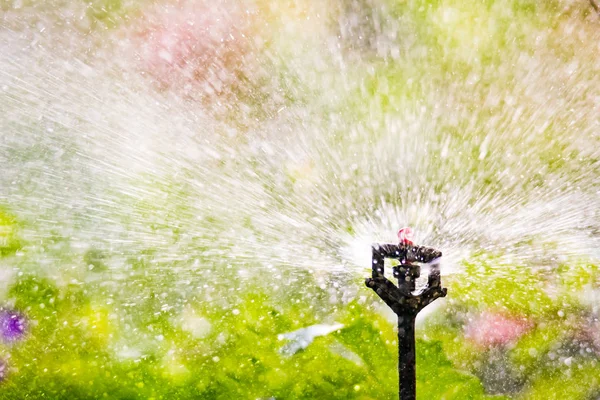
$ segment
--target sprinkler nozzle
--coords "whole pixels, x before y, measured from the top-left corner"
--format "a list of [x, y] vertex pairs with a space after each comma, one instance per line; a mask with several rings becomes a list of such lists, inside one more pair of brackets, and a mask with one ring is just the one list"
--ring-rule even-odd
[[408, 227], [404, 227], [399, 230], [397, 234], [399, 241], [400, 244], [412, 245], [413, 244], [412, 239], [413, 241], [413, 232], [412, 228]]

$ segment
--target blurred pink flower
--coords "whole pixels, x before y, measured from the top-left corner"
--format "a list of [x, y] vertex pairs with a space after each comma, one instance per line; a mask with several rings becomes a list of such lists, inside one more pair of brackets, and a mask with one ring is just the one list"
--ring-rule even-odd
[[203, 89], [219, 93], [237, 79], [236, 71], [243, 63], [244, 55], [249, 49], [250, 14], [244, 12], [233, 2], [212, 2], [204, 0], [178, 0], [164, 2], [149, 8], [129, 27], [125, 29], [125, 51], [133, 57], [138, 69], [151, 78], [162, 88], [186, 88], [197, 92], [199, 83], [204, 84]]
[[464, 328], [465, 337], [480, 346], [484, 347], [501, 346], [506, 345], [518, 339], [532, 328], [532, 323], [522, 317], [517, 317], [502, 313], [484, 312], [469, 321]]

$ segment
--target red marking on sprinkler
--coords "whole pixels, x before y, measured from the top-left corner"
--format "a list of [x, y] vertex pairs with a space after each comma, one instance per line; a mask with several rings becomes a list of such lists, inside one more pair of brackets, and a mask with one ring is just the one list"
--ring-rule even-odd
[[401, 244], [412, 245], [413, 243], [413, 232], [412, 228], [408, 227], [404, 227], [398, 231], [398, 235], [399, 243]]

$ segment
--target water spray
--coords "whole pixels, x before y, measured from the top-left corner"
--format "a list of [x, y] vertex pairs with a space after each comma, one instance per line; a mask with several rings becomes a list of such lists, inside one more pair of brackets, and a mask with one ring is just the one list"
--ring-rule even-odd
[[[372, 277], [366, 279], [366, 285], [375, 291], [380, 298], [391, 308], [398, 317], [398, 342], [399, 356], [398, 360], [399, 386], [399, 400], [416, 400], [416, 364], [415, 341], [415, 320], [418, 313], [425, 307], [438, 298], [447, 296], [447, 289], [441, 287], [440, 267], [437, 261], [442, 256], [441, 252], [429, 247], [414, 245], [412, 241], [412, 229], [404, 228], [398, 232], [399, 244], [384, 244], [376, 243], [372, 245]], [[416, 280], [420, 275], [420, 266], [414, 263], [431, 263], [427, 285], [416, 293]], [[393, 267], [393, 276], [398, 279], [398, 287], [384, 276], [384, 263], [386, 258], [399, 260], [400, 265]]]

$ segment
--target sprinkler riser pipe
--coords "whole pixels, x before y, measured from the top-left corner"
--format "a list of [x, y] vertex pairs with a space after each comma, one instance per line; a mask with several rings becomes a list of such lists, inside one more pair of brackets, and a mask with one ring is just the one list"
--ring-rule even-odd
[[410, 316], [404, 317], [398, 316], [398, 348], [399, 346], [398, 359], [399, 387], [399, 398], [402, 400], [416, 400], [416, 353], [415, 330], [415, 322], [416, 316]]

